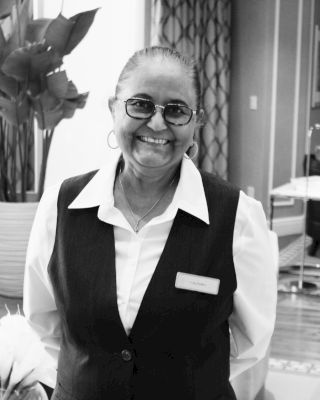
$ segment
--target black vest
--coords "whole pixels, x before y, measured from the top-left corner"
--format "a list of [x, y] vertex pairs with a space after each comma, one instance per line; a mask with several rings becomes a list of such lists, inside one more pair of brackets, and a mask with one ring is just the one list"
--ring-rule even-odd
[[[239, 192], [227, 183], [207, 173], [202, 173], [202, 177], [210, 216], [210, 225], [180, 210], [175, 217], [167, 242], [146, 292], [130, 334], [127, 336], [120, 319], [117, 305], [114, 237], [113, 226], [97, 219], [97, 207], [81, 209], [68, 209], [68, 206], [93, 176], [94, 172], [66, 180], [61, 187], [58, 200], [58, 217], [55, 244], [48, 268], [61, 321], [62, 334], [57, 383], [53, 398], [64, 400], [235, 400], [235, 395], [229, 383], [229, 330], [228, 319], [233, 309], [233, 294], [236, 288], [236, 280], [232, 252], [233, 232]], [[218, 296], [174, 288], [176, 275], [179, 271], [221, 279]]]

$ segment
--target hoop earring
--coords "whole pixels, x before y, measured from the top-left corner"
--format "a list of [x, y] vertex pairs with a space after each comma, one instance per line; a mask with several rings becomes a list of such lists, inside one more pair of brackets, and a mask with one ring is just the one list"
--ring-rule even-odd
[[192, 160], [194, 160], [196, 157], [198, 153], [199, 149], [198, 145], [196, 141], [195, 140], [188, 150], [189, 151], [191, 151], [192, 148], [193, 150], [194, 148], [192, 156], [191, 154], [188, 154], [189, 158]]
[[114, 149], [118, 149], [119, 147], [118, 145], [114, 146], [113, 147], [110, 143], [110, 138], [113, 133], [115, 136], [113, 128], [108, 134], [107, 139], [107, 143], [109, 148]]

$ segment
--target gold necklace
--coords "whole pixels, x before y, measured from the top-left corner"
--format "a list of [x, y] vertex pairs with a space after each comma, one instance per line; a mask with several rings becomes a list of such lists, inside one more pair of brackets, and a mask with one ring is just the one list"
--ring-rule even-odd
[[119, 181], [121, 189], [123, 193], [124, 198], [129, 208], [130, 213], [133, 221], [134, 223], [133, 229], [136, 234], [139, 230], [139, 225], [142, 220], [147, 216], [149, 215], [152, 210], [156, 207], [168, 192], [173, 183], [175, 179], [175, 174], [174, 176], [168, 187], [158, 200], [154, 203], [150, 209], [141, 217], [137, 220], [136, 219], [133, 211], [129, 201], [127, 197], [122, 183], [121, 176], [122, 171], [120, 171], [119, 174]]

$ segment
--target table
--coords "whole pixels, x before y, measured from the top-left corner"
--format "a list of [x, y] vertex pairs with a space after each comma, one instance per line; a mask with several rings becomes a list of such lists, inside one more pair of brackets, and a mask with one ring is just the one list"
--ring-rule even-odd
[[[319, 273], [320, 269], [319, 264], [315, 265], [306, 265], [305, 262], [306, 248], [305, 244], [306, 238], [306, 220], [307, 200], [320, 200], [320, 176], [314, 175], [313, 176], [290, 179], [292, 180], [285, 184], [275, 188], [270, 191], [270, 199], [271, 203], [270, 212], [270, 227], [272, 230], [274, 209], [274, 202], [275, 198], [285, 198], [298, 199], [303, 201], [303, 214], [304, 218], [303, 233], [303, 246], [301, 262], [299, 266], [299, 277], [298, 281], [289, 281], [285, 290], [286, 292], [311, 294], [317, 290], [318, 286], [313, 282], [305, 281], [304, 274], [306, 268], [313, 269]], [[288, 272], [296, 270], [297, 266], [288, 266]], [[308, 273], [309, 278], [313, 275]]]

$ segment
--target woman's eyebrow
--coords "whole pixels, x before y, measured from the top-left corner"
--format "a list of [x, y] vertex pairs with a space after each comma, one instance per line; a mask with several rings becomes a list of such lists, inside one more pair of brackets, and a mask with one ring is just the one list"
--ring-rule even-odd
[[131, 97], [136, 98], [140, 98], [152, 100], [152, 97], [149, 95], [145, 93], [138, 93], [136, 94], [135, 94]]
[[166, 103], [175, 104], [179, 104], [188, 106], [188, 104], [184, 101], [180, 99], [171, 99]]
[[[133, 98], [137, 98], [146, 99], [153, 101], [153, 97], [145, 93], [137, 93], [132, 96]], [[184, 101], [181, 99], [171, 99], [165, 102], [167, 103], [164, 104], [179, 104], [187, 106], [189, 105]]]

